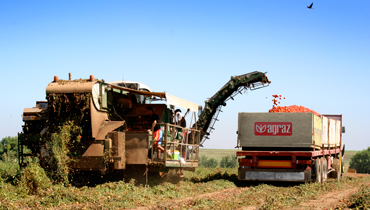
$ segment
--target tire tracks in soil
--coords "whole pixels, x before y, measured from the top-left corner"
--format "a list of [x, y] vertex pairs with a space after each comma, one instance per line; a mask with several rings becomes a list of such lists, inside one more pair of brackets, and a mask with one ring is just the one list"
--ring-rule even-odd
[[[287, 209], [294, 210], [304, 210], [308, 209], [313, 210], [323, 210], [336, 209], [339, 205], [343, 204], [342, 202], [352, 194], [358, 191], [362, 183], [357, 186], [345, 186], [344, 189], [332, 191], [318, 197], [318, 199], [310, 200], [306, 202], [302, 203], [297, 207], [289, 208]], [[241, 188], [230, 188], [219, 191], [197, 195], [187, 197], [180, 199], [178, 199], [161, 204], [149, 206], [150, 207], [139, 207], [134, 210], [145, 210], [168, 209], [180, 209], [185, 206], [189, 208], [196, 200], [205, 199], [218, 200], [222, 200], [227, 199], [234, 195], [242, 193], [248, 189], [248, 187]], [[350, 177], [356, 178], [364, 176], [370, 176], [367, 174], [351, 174], [345, 173], [345, 176]], [[254, 210], [259, 208], [253, 205], [251, 206], [244, 206], [237, 209], [239, 210]], [[369, 184], [370, 182], [366, 183]]]
[[300, 204], [300, 207], [289, 208], [289, 210], [300, 210], [304, 209], [317, 210], [324, 210], [335, 209], [347, 198], [353, 193], [358, 191], [359, 187], [357, 185], [356, 187], [352, 187], [347, 189], [338, 191], [338, 190], [331, 192], [319, 197], [319, 198], [315, 200], [311, 200], [307, 202]]
[[[135, 210], [141, 210], [174, 209], [190, 208], [198, 200], [204, 199], [217, 200], [226, 200], [249, 189], [249, 187], [236, 187], [234, 188], [229, 188], [219, 191], [196, 195], [164, 202], [164, 203], [147, 206], [143, 206], [135, 208]], [[320, 195], [317, 199], [310, 200], [300, 204], [301, 205], [291, 208], [286, 209], [293, 210], [324, 210], [335, 209], [343, 205], [343, 201], [351, 195], [359, 190], [361, 184], [370, 184], [370, 182], [366, 182], [364, 183], [360, 183], [355, 186], [351, 186], [347, 185], [341, 190], [337, 190]], [[98, 207], [91, 204], [86, 206], [86, 204], [77, 204], [54, 208], [52, 209], [97, 209]], [[258, 209], [258, 206], [249, 205], [251, 206], [243, 206], [236, 209], [241, 210], [253, 210]], [[370, 176], [369, 174], [345, 174], [345, 176], [356, 178], [366, 176]]]
[[[301, 207], [290, 208], [290, 210], [299, 210], [303, 209], [318, 210], [335, 209], [342, 205], [345, 200], [345, 199], [349, 198], [351, 194], [357, 192], [362, 184], [370, 184], [370, 182], [366, 182], [364, 183], [360, 183], [356, 186], [344, 186], [344, 189], [334, 191], [326, 193], [325, 195], [321, 196], [317, 199], [308, 201], [303, 203], [300, 205]], [[348, 173], [343, 174], [347, 177], [351, 177], [354, 178], [370, 176], [369, 174], [362, 174]]]

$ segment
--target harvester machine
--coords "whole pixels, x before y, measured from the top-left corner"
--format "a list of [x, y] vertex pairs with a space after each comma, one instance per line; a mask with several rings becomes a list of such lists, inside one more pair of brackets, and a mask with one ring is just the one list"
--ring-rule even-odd
[[[163, 92], [154, 92], [147, 86], [138, 82], [121, 81], [108, 83], [103, 80], [98, 80], [92, 75], [87, 79], [67, 80], [62, 80], [55, 76], [53, 81], [46, 87], [46, 101], [36, 101], [36, 107], [23, 109], [23, 132], [18, 134], [19, 148], [19, 162], [21, 167], [25, 165], [27, 156], [37, 156], [45, 169], [53, 169], [58, 161], [67, 164], [69, 169], [75, 172], [97, 172], [107, 174], [123, 174], [127, 176], [131, 173], [148, 174], [152, 172], [167, 172], [171, 169], [181, 170], [194, 170], [198, 166], [199, 152], [199, 147], [209, 135], [222, 105], [226, 105], [226, 101], [233, 98], [244, 89], [255, 89], [267, 86], [270, 82], [264, 73], [258, 72], [253, 72], [244, 75], [232, 77], [230, 81], [219, 90], [215, 95], [205, 102], [204, 109], [196, 104]], [[162, 146], [165, 150], [158, 159], [158, 151], [153, 145], [150, 116], [147, 111], [148, 106], [152, 108], [154, 113], [160, 117], [160, 125], [163, 132]], [[175, 109], [182, 109], [191, 114], [191, 122], [186, 128], [177, 124], [174, 115]], [[25, 145], [31, 152], [24, 152]]]

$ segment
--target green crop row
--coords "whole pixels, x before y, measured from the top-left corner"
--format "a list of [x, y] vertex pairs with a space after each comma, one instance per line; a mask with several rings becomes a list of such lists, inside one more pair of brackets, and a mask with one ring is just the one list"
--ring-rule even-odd
[[[133, 179], [129, 184], [122, 181], [114, 182], [109, 182], [91, 187], [84, 186], [79, 188], [69, 185], [53, 184], [37, 164], [29, 164], [19, 175], [15, 177], [16, 181], [10, 183], [0, 178], [0, 209], [17, 209], [22, 208], [43, 209], [47, 208], [70, 209], [86, 208], [91, 209], [98, 209], [135, 208], [140, 206], [161, 208], [204, 209], [233, 209], [245, 206], [255, 206], [261, 209], [282, 209], [292, 207], [297, 207], [305, 201], [318, 198], [322, 194], [354, 185], [359, 185], [370, 182], [370, 177], [352, 178], [345, 177], [340, 183], [330, 178], [325, 184], [311, 183], [285, 185], [269, 183], [244, 182], [237, 180], [237, 168], [199, 168], [194, 172], [185, 172], [185, 179], [177, 183], [163, 182], [149, 178], [148, 185], [136, 183]], [[220, 191], [228, 188], [239, 189], [245, 189], [240, 193], [235, 194], [231, 197], [215, 198], [210, 197], [203, 199], [195, 197], [198, 195]], [[360, 196], [368, 195], [368, 186], [359, 191], [359, 196], [352, 198], [356, 206], [367, 205], [368, 197], [363, 198]], [[190, 202], [180, 202], [174, 207], [172, 201], [195, 196]]]

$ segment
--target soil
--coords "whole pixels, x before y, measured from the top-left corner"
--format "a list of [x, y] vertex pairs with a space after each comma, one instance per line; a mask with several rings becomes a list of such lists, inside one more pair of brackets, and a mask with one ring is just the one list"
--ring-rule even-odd
[[[191, 209], [191, 206], [201, 199], [220, 200], [226, 200], [249, 189], [248, 187], [239, 187], [235, 188], [230, 188], [222, 190], [215, 192], [202, 194], [184, 198], [180, 199], [172, 200], [166, 203], [162, 203], [161, 205], [155, 205], [147, 207], [139, 207], [135, 209], [138, 210], [175, 209], [182, 209], [186, 207]], [[345, 199], [349, 197], [353, 193], [359, 190], [360, 186], [347, 186], [342, 189], [330, 192], [326, 194], [322, 195], [317, 199], [312, 200], [302, 203], [299, 207], [289, 208], [292, 210], [304, 210], [308, 209], [317, 210], [342, 209], [344, 205]], [[84, 204], [78, 204], [76, 205], [66, 206], [55, 208], [56, 209], [84, 209], [95, 208], [97, 207], [82, 205]], [[370, 174], [345, 173], [344, 176], [349, 177], [356, 178], [361, 177], [370, 176]], [[244, 206], [238, 209], [241, 210], [255, 210], [259, 208], [259, 206]]]
[[[203, 194], [171, 201], [170, 203], [163, 203], [161, 206], [157, 205], [149, 207], [139, 207], [135, 210], [162, 209], [180, 209], [185, 206], [190, 206], [197, 200], [202, 199], [221, 200], [225, 200], [235, 195], [243, 192], [249, 188], [247, 186], [242, 188], [231, 188], [215, 192]], [[306, 202], [301, 204], [300, 207], [290, 208], [294, 210], [310, 209], [321, 210], [328, 209], [336, 209], [339, 205], [343, 204], [344, 199], [349, 197], [354, 192], [358, 191], [359, 186], [347, 186], [347, 188], [342, 189], [339, 191], [334, 191], [321, 196], [317, 199]], [[361, 177], [370, 176], [370, 174], [345, 173], [344, 176], [356, 178]], [[258, 209], [258, 206], [246, 206], [239, 209], [246, 210], [253, 210]]]
[[[301, 208], [292, 208], [295, 209], [313, 209], [317, 210], [332, 209], [336, 209], [339, 205], [343, 204], [344, 200], [350, 196], [353, 193], [358, 191], [360, 186], [348, 186], [348, 188], [341, 189], [340, 191], [334, 191], [322, 196], [318, 199], [314, 200], [310, 200], [309, 202], [303, 203]], [[345, 173], [344, 176], [349, 177], [356, 178], [361, 177], [370, 176], [370, 174]]]

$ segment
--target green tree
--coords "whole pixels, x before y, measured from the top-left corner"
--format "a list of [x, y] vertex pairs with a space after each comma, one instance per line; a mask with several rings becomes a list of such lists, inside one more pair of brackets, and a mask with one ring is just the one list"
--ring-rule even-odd
[[229, 155], [231, 156], [226, 156], [221, 159], [220, 163], [220, 167], [223, 168], [236, 168], [238, 164], [237, 159], [235, 159], [235, 155]]
[[359, 173], [370, 173], [370, 147], [368, 147], [368, 148], [355, 154], [351, 159], [349, 168], [354, 169]]
[[15, 136], [16, 137], [11, 137], [10, 136], [3, 138], [0, 142], [0, 160], [5, 161], [16, 161], [17, 159], [18, 142], [18, 138]]
[[214, 158], [210, 158], [204, 155], [202, 155], [199, 160], [199, 165], [205, 168], [216, 168], [218, 165], [218, 160]]

